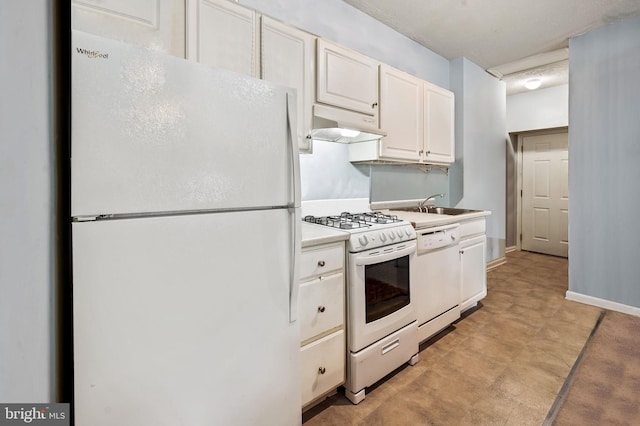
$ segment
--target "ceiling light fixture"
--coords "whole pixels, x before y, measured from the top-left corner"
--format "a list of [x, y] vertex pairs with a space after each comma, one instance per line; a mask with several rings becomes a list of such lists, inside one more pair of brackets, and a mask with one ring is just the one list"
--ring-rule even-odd
[[527, 81], [526, 80], [525, 87], [530, 90], [534, 90], [540, 87], [541, 83], [540, 79], [531, 79]]

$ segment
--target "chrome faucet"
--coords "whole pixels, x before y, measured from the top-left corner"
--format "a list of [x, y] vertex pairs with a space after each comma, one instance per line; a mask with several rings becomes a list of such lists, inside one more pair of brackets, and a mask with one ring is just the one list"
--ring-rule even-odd
[[420, 212], [422, 212], [424, 208], [424, 211], [427, 212], [428, 208], [434, 206], [434, 204], [426, 204], [431, 201], [436, 201], [434, 200], [438, 197], [444, 198], [444, 194], [440, 193], [441, 194], [435, 194], [428, 197], [422, 201], [418, 204], [418, 208]]

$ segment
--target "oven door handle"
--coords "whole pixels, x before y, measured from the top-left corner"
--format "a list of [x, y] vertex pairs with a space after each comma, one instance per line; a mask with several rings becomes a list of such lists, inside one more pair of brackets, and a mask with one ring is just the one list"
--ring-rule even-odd
[[412, 240], [405, 243], [389, 247], [389, 246], [358, 253], [354, 256], [355, 264], [360, 266], [380, 263], [413, 254], [416, 252], [416, 241]]

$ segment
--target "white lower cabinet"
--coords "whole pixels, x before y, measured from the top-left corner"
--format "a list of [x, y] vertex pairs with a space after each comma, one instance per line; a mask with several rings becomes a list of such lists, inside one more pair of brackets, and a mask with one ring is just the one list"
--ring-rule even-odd
[[345, 330], [344, 244], [340, 242], [304, 248], [301, 256], [300, 269], [301, 278], [298, 307], [301, 335], [301, 393], [303, 410], [330, 393], [345, 382], [345, 361], [346, 357]]
[[345, 378], [345, 350], [346, 352], [344, 330], [340, 330], [306, 345], [301, 348], [301, 366], [302, 372], [301, 376], [302, 384], [301, 394], [303, 407], [318, 398], [334, 390], [344, 382]]
[[460, 309], [464, 311], [476, 305], [478, 301], [482, 299], [487, 295], [486, 274], [486, 258], [485, 254], [486, 242], [486, 237], [484, 233], [484, 219], [480, 219], [482, 223], [470, 223], [469, 228], [478, 228], [482, 225], [482, 234], [461, 236], [459, 249], [460, 249], [461, 276], [462, 288], [461, 302]]

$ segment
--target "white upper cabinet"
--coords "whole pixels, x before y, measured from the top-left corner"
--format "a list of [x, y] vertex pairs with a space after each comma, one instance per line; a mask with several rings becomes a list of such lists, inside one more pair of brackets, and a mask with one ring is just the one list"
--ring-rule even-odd
[[454, 162], [455, 158], [454, 115], [454, 93], [430, 83], [424, 81], [424, 102], [425, 120], [424, 143], [424, 156], [423, 161], [427, 163], [438, 163], [449, 164]]
[[187, 58], [212, 66], [228, 69], [239, 73], [259, 78], [258, 56], [259, 52], [256, 43], [259, 26], [258, 16], [253, 10], [242, 7], [227, 0], [187, 0]]
[[316, 98], [317, 102], [323, 103], [366, 114], [378, 118], [378, 62], [366, 56], [339, 45], [317, 38], [317, 77]]
[[304, 152], [309, 152], [311, 148], [310, 132], [312, 124], [312, 107], [314, 99], [315, 69], [315, 36], [281, 23], [265, 16], [261, 16], [261, 78], [282, 85], [295, 88], [297, 92], [297, 132], [299, 149]]
[[183, 58], [185, 57], [185, 4], [183, 0], [72, 0], [72, 28], [81, 31], [142, 46]]
[[380, 68], [380, 128], [388, 133], [380, 140], [349, 144], [349, 159], [353, 162], [395, 162], [424, 164], [449, 165], [455, 161], [454, 118], [454, 93], [384, 64]]
[[423, 92], [423, 81], [413, 76], [383, 64], [380, 68], [380, 128], [384, 129], [388, 135], [380, 140], [380, 156], [389, 159], [396, 159], [417, 162], [421, 159], [423, 129], [424, 125]]

